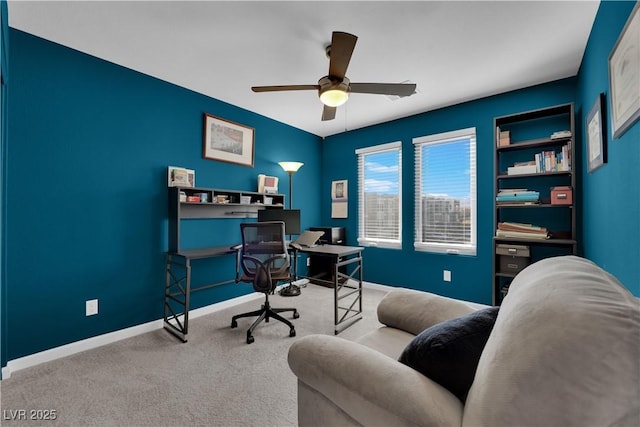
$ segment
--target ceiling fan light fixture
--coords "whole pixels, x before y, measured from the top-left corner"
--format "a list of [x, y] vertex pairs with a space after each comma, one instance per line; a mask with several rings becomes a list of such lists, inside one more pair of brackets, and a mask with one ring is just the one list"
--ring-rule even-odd
[[320, 94], [320, 99], [324, 105], [331, 107], [337, 107], [343, 105], [348, 99], [348, 93], [340, 89], [330, 89], [325, 91]]
[[343, 105], [348, 99], [349, 79], [345, 77], [342, 81], [337, 82], [332, 80], [327, 76], [326, 76], [319, 80], [320, 89], [319, 90], [319, 96], [322, 103], [329, 107], [337, 107]]

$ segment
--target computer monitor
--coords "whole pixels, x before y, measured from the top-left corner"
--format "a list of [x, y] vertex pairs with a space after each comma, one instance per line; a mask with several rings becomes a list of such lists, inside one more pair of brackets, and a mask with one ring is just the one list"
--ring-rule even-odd
[[269, 208], [258, 210], [258, 222], [275, 221], [283, 221], [285, 224], [285, 234], [290, 235], [296, 235], [300, 234], [300, 210], [298, 209], [289, 210], [285, 209]]

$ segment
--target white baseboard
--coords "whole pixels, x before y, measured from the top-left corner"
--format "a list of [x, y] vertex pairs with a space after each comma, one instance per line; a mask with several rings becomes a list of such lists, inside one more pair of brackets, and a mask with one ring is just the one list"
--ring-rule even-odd
[[[154, 331], [163, 328], [164, 322], [162, 318], [154, 321], [105, 334], [93, 337], [12, 360], [8, 361], [7, 366], [2, 368], [1, 379], [8, 379], [14, 372], [78, 353], [142, 334]], [[253, 293], [249, 294], [189, 311], [190, 319], [214, 313], [236, 305], [262, 298], [262, 293]], [[387, 292], [398, 288], [363, 281], [363, 287]]]
[[[61, 346], [16, 359], [8, 361], [7, 366], [2, 368], [2, 379], [8, 379], [11, 375], [14, 372], [78, 353], [84, 351], [92, 349], [121, 340], [157, 330], [163, 328], [164, 322], [163, 318], [154, 321], [86, 339]], [[262, 294], [258, 293], [253, 293], [242, 296], [189, 311], [189, 317], [192, 319], [209, 314], [240, 304], [262, 298]]]

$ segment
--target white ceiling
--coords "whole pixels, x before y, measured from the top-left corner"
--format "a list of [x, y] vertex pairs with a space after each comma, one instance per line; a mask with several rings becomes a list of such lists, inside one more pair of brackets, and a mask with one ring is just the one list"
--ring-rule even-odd
[[[479, 98], [576, 75], [598, 7], [599, 1], [352, 1], [198, 1], [65, 1], [8, 1], [10, 26], [266, 116], [320, 136], [326, 136]], [[394, 100], [382, 95], [353, 94], [345, 106], [339, 107], [335, 121], [321, 122], [322, 105], [314, 91], [254, 93], [249, 88], [254, 85], [314, 84], [329, 71], [324, 47], [330, 42], [332, 31], [346, 31], [359, 37], [347, 74], [352, 82], [417, 83], [417, 94]]]

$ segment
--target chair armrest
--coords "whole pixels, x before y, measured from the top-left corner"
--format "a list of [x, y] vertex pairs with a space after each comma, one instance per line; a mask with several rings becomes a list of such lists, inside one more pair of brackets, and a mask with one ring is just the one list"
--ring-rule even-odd
[[289, 348], [288, 361], [291, 370], [297, 375], [298, 380], [317, 391], [362, 425], [410, 425], [461, 426], [463, 407], [461, 402], [446, 389], [414, 370], [374, 350], [354, 342], [337, 337], [322, 335], [311, 335], [298, 340]]
[[426, 292], [407, 289], [398, 289], [390, 292], [382, 299], [377, 308], [378, 320], [385, 325], [406, 331], [416, 336], [427, 328], [443, 321], [466, 315], [480, 308], [476, 305]]

